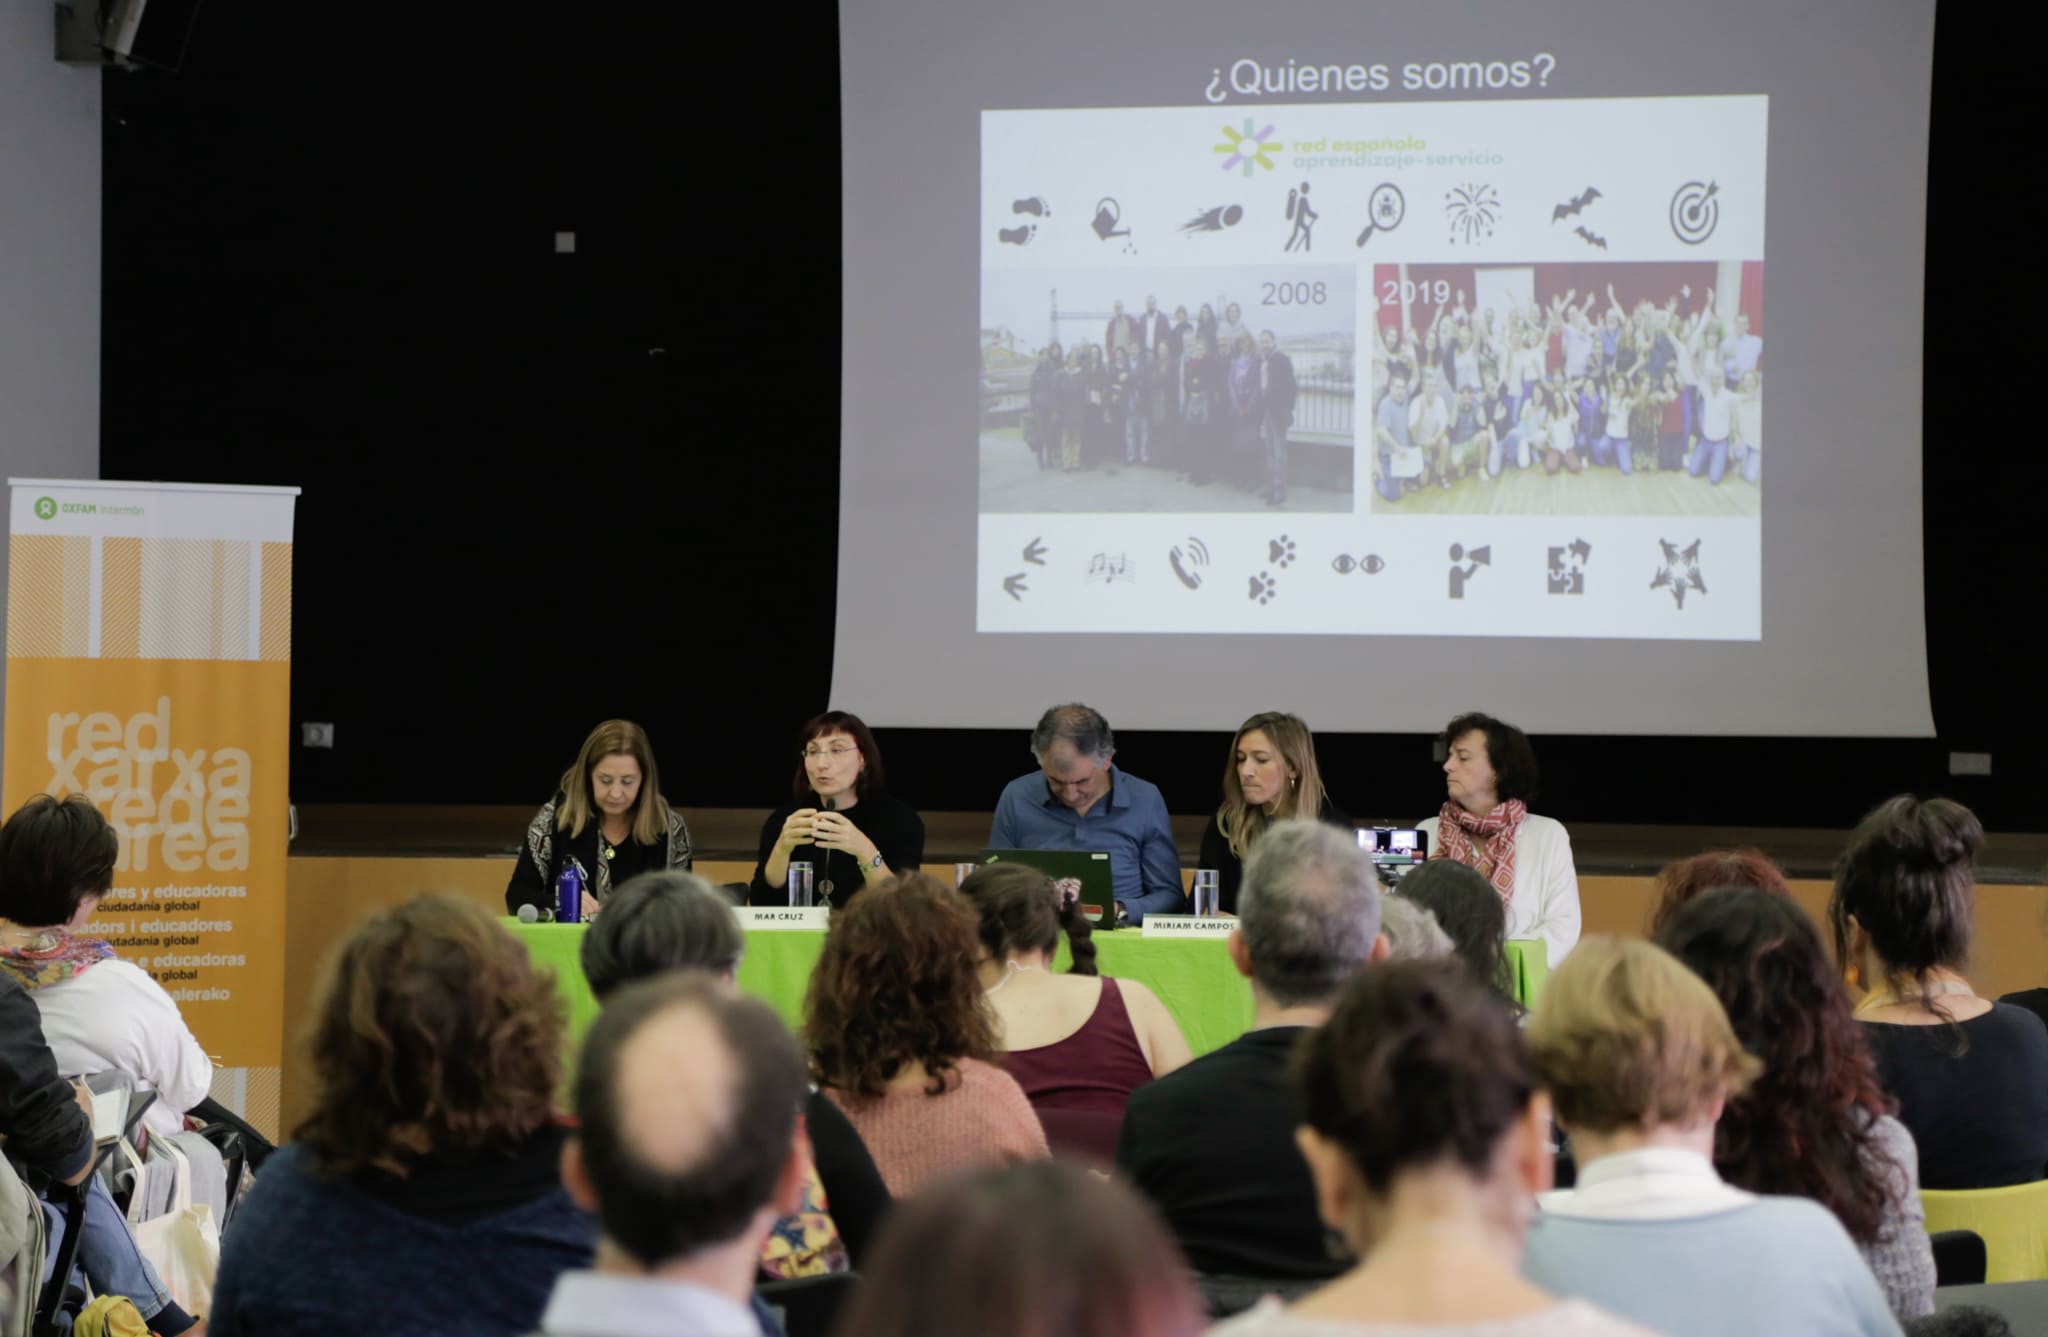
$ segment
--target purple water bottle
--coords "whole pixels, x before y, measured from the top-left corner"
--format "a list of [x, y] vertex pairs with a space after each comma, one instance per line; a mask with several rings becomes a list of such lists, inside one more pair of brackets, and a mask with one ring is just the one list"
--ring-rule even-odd
[[584, 885], [584, 876], [579, 864], [572, 860], [564, 866], [557, 880], [557, 907], [556, 922], [573, 924], [581, 921], [581, 904]]

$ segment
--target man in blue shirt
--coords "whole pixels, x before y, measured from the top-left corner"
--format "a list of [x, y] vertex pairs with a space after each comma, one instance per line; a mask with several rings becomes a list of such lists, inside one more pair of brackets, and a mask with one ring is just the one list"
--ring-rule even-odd
[[1112, 883], [1119, 915], [1135, 925], [1148, 913], [1183, 911], [1187, 903], [1167, 810], [1158, 788], [1113, 766], [1114, 736], [1104, 716], [1086, 705], [1068, 704], [1047, 710], [1033, 731], [1031, 749], [1041, 768], [1008, 784], [997, 804], [989, 848], [1106, 851], [1111, 855]]

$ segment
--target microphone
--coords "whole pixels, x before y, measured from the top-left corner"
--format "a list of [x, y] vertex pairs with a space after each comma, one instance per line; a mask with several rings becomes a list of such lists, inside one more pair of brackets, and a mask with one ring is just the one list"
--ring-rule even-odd
[[[542, 921], [542, 911], [532, 904], [521, 904], [516, 913], [516, 917], [521, 924], [534, 924]], [[548, 921], [552, 923], [554, 916], [550, 912], [546, 917]]]

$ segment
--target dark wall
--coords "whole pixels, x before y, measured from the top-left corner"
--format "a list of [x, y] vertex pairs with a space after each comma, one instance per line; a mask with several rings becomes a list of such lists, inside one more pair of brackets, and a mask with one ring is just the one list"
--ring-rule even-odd
[[[654, 733], [670, 797], [688, 805], [766, 806], [787, 784], [795, 725], [827, 704], [836, 581], [839, 237], [836, 12], [810, 0], [743, 22], [707, 6], [626, 3], [472, 26], [383, 3], [309, 7], [208, 0], [182, 72], [107, 76], [103, 475], [110, 477], [298, 484], [294, 716], [337, 722], [338, 749], [293, 756], [298, 801], [513, 802], [539, 799], [595, 719], [625, 714]], [[1568, 819], [1840, 825], [1889, 791], [1942, 790], [1975, 804], [1999, 828], [2041, 830], [2041, 713], [2033, 708], [2032, 478], [2025, 391], [2000, 391], [2035, 298], [2021, 272], [2000, 283], [1955, 253], [1985, 236], [1983, 107], [2020, 96], [2024, 45], [2001, 40], [1987, 7], [1944, 7], [1936, 60], [1927, 280], [1926, 571], [1937, 742], [1545, 737], [1546, 809]], [[1085, 675], [1017, 706], [1008, 732], [884, 732], [895, 787], [925, 808], [987, 809], [1002, 781], [1029, 766], [1024, 732], [1051, 697], [1087, 696]], [[1318, 744], [1338, 800], [1362, 815], [1414, 814], [1440, 797], [1420, 719], [1413, 737], [1325, 735]], [[1231, 719], [1211, 734], [1126, 734], [1123, 760], [1190, 813], [1212, 804]], [[1991, 780], [1948, 779], [1950, 748], [1994, 751]], [[906, 645], [904, 673], [944, 671]], [[575, 255], [553, 254], [556, 230], [577, 232]]]

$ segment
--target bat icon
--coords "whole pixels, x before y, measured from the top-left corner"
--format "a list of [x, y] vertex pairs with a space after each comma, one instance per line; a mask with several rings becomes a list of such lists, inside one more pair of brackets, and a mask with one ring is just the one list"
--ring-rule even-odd
[[1567, 202], [1555, 205], [1553, 212], [1553, 222], [1568, 217], [1579, 215], [1585, 207], [1603, 196], [1596, 188], [1590, 187]]
[[1605, 238], [1594, 233], [1582, 225], [1575, 229], [1575, 235], [1581, 237], [1590, 245], [1603, 249], [1608, 249], [1608, 244]]

